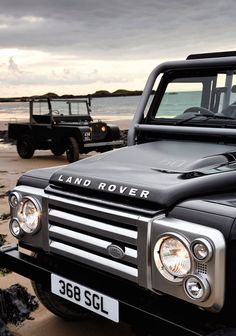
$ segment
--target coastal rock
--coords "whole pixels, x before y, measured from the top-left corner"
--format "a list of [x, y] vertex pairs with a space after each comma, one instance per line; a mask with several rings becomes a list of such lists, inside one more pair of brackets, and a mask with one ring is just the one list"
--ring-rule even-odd
[[35, 296], [32, 295], [27, 292], [27, 289], [18, 284], [15, 284], [6, 289], [0, 290], [0, 324], [1, 320], [5, 323], [11, 323], [15, 325], [19, 325], [26, 319], [30, 319], [30, 313], [37, 309], [39, 306]]
[[[13, 336], [13, 334], [7, 329], [6, 324], [9, 323], [16, 325], [20, 324], [26, 319], [32, 319], [30, 316], [31, 312], [32, 312], [38, 308], [38, 302], [35, 297], [28, 293], [26, 288], [18, 284], [15, 284], [6, 289], [0, 289], [0, 336]], [[0, 246], [4, 245], [6, 241], [6, 235], [0, 234]], [[2, 276], [11, 271], [5, 269], [0, 269]]]

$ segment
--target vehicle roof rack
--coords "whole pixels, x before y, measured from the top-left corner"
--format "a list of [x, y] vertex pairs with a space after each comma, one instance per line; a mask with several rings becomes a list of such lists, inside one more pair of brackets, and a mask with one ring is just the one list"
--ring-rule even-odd
[[208, 53], [194, 54], [190, 54], [186, 59], [186, 60], [201, 59], [206, 58], [210, 58], [227, 57], [231, 57], [236, 56], [236, 51], [226, 51], [222, 52], [216, 52]]

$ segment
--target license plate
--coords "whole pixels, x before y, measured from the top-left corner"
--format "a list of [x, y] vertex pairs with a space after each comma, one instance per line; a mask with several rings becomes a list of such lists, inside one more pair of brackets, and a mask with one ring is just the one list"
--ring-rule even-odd
[[115, 322], [119, 322], [119, 302], [116, 300], [108, 296], [84, 286], [57, 275], [51, 273], [51, 292], [65, 299], [83, 307], [102, 316]]

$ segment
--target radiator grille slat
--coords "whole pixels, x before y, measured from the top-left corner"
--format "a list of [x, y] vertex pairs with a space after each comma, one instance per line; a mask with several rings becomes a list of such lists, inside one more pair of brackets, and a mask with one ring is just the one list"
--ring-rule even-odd
[[[135, 282], [138, 282], [138, 253], [137, 249], [138, 235], [138, 224], [139, 216], [134, 214], [114, 210], [104, 207], [98, 207], [86, 202], [78, 202], [69, 200], [61, 197], [50, 195], [48, 202], [49, 247], [51, 252], [64, 256], [85, 264]], [[124, 256], [117, 256], [111, 253], [108, 248], [111, 244], [116, 245], [124, 251]]]
[[[73, 232], [73, 236], [71, 236], [72, 232], [70, 230], [52, 225], [51, 225], [49, 229], [49, 233], [50, 239], [60, 240], [59, 241], [63, 240], [67, 243], [82, 247], [99, 253], [107, 256], [107, 250], [108, 246], [112, 244], [112, 241], [109, 241], [102, 239], [97, 238], [77, 232]], [[137, 264], [137, 250], [126, 247], [125, 250], [125, 257], [122, 259], [125, 261], [130, 262], [134, 264]]]
[[138, 277], [138, 272], [136, 268], [125, 265], [120, 263], [116, 261], [110, 260], [100, 256], [84, 251], [80, 249], [76, 248], [60, 243], [56, 242], [52, 242], [51, 245], [51, 250], [55, 252], [57, 252], [64, 251], [64, 255], [68, 256], [73, 259], [78, 260], [78, 259], [82, 262], [86, 263], [87, 265], [94, 266], [94, 264], [98, 265], [99, 269], [107, 271], [113, 274], [117, 274], [118, 273], [129, 280], [136, 281], [137, 275]]
[[74, 215], [64, 212], [56, 210], [50, 209], [49, 212], [49, 220], [54, 222], [55, 221], [58, 223], [63, 225], [67, 222], [67, 226], [76, 229], [78, 228], [85, 231], [107, 237], [114, 238], [114, 234], [116, 237], [116, 239], [131, 244], [136, 244], [137, 236], [137, 232], [135, 231], [122, 228], [107, 224], [101, 221], [92, 220], [88, 218], [83, 217], [79, 215]]

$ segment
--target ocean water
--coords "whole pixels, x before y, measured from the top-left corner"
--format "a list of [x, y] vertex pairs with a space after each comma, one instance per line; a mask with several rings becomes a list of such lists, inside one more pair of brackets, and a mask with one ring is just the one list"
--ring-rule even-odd
[[[109, 120], [122, 119], [131, 119], [136, 111], [140, 96], [129, 96], [127, 97], [117, 97], [97, 98], [93, 98], [91, 103], [91, 107], [92, 111], [91, 114], [93, 118], [105, 119]], [[19, 121], [23, 119], [28, 119], [29, 115], [29, 102], [11, 102], [9, 103], [0, 103], [0, 121], [5, 121], [14, 122]]]
[[195, 106], [201, 106], [201, 98], [202, 92], [200, 91], [182, 91], [178, 92], [167, 92], [164, 96], [158, 111], [158, 116], [163, 117], [168, 117], [166, 118], [174, 117], [183, 113], [187, 108]]
[[[91, 109], [92, 109], [91, 115], [95, 121], [95, 119], [111, 120], [132, 119], [137, 109], [138, 104], [142, 96], [128, 96], [126, 97], [118, 97], [96, 98], [92, 99]], [[201, 106], [201, 92], [196, 91], [188, 92], [167, 92], [163, 98], [158, 111], [158, 116], [170, 118], [178, 115], [184, 112], [188, 108], [192, 106]], [[0, 121], [11, 122], [15, 122], [29, 119], [29, 102], [12, 102], [10, 103], [0, 103]], [[62, 112], [62, 103], [58, 103], [54, 102], [53, 109], [56, 109], [60, 112]], [[48, 109], [46, 102], [44, 107], [40, 107], [40, 110], [45, 108], [44, 113], [47, 113]], [[150, 104], [154, 96], [151, 96], [148, 103], [147, 108]], [[40, 105], [38, 103], [35, 108]]]

